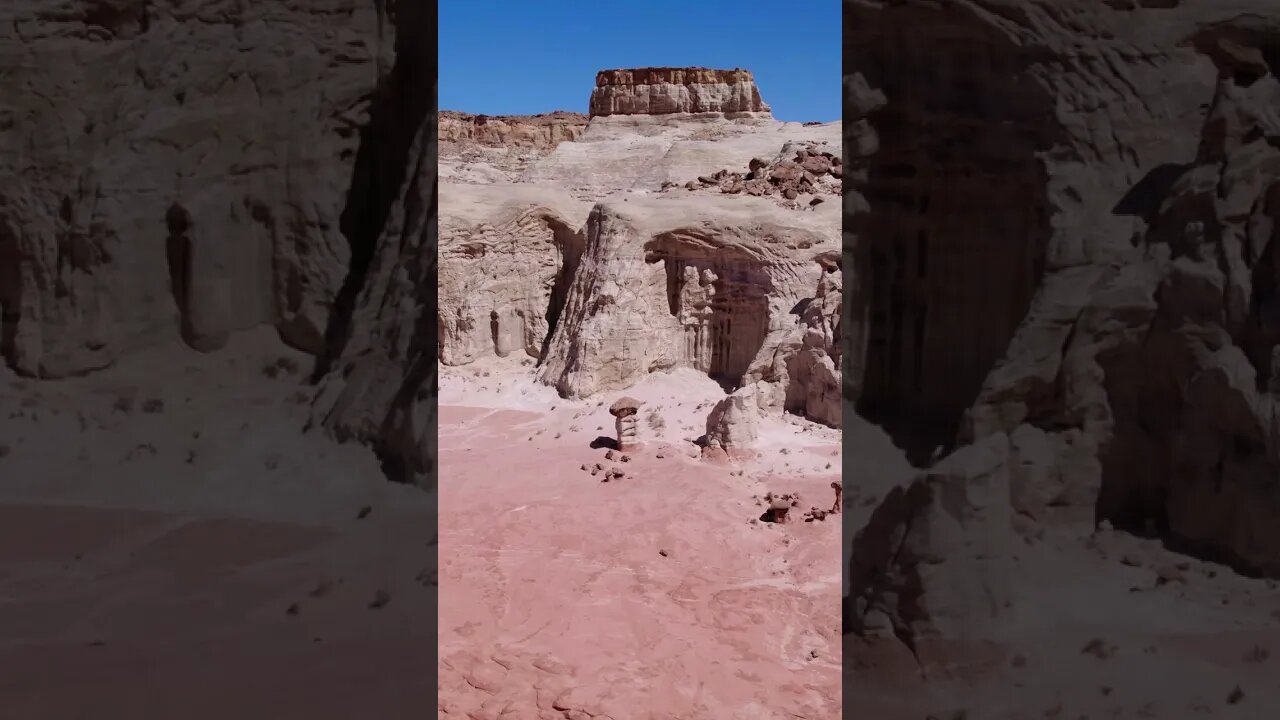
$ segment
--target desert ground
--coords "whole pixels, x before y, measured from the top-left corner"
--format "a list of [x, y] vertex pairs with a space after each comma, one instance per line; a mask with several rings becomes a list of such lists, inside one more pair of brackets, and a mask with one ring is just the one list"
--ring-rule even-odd
[[223, 718], [272, 712], [276, 717], [347, 718], [371, 711], [385, 717], [416, 717], [434, 702], [434, 508], [431, 496], [416, 487], [387, 482], [367, 447], [338, 444], [318, 430], [304, 434], [312, 390], [305, 380], [306, 355], [283, 348], [271, 330], [235, 336], [225, 354], [199, 354], [177, 341], [138, 353], [107, 371], [51, 383], [0, 374], [0, 638], [0, 705], [14, 718], [153, 717]]
[[[767, 718], [779, 706], [816, 717], [830, 716], [839, 706], [839, 519], [781, 524], [760, 521], [765, 493], [798, 493], [804, 505], [830, 508], [834, 495], [829, 482], [839, 479], [839, 432], [801, 421], [776, 418], [761, 430], [761, 450], [771, 461], [713, 463], [702, 460], [689, 438], [700, 435], [707, 410], [725, 394], [716, 383], [692, 371], [656, 374], [627, 390], [666, 423], [660, 431], [648, 426], [644, 448], [625, 453], [591, 445], [598, 437], [612, 437], [611, 399], [564, 401], [547, 387], [533, 384], [517, 363], [487, 362], [481, 376], [445, 374], [441, 389], [441, 462], [451, 478], [441, 492], [441, 692], [445, 710], [459, 712], [491, 692], [515, 705], [563, 707], [610, 717], [719, 716], [729, 708]], [[602, 478], [614, 467], [625, 474], [605, 482]]]

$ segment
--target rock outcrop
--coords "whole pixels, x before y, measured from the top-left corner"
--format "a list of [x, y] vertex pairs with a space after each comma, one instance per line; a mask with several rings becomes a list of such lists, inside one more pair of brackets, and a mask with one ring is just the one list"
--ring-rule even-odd
[[549, 335], [557, 323], [583, 249], [583, 239], [574, 208], [556, 210], [554, 198], [538, 205], [539, 197], [513, 192], [495, 201], [495, 206], [473, 220], [460, 205], [466, 202], [465, 194], [455, 202], [446, 197], [446, 214], [441, 223], [439, 309], [441, 361], [447, 365], [465, 364], [485, 355], [505, 356], [520, 351], [535, 359], [542, 357]]
[[[643, 403], [628, 396], [619, 399], [610, 406], [609, 411], [615, 418], [616, 445], [618, 449], [624, 451], [636, 448], [639, 444], [639, 421], [638, 412]], [[624, 463], [627, 456], [623, 456]]]
[[353, 259], [329, 323], [326, 351], [316, 373], [321, 383], [312, 411], [312, 421], [340, 440], [353, 439], [370, 445], [377, 454], [389, 479], [432, 488], [436, 477], [436, 398], [438, 394], [438, 348], [433, 325], [437, 320], [437, 219], [435, 88], [435, 51], [416, 40], [435, 29], [435, 5], [412, 4], [402, 7], [395, 17], [397, 33], [395, 63], [384, 80], [382, 102], [374, 111], [362, 151], [370, 163], [364, 166], [361, 232], [354, 235]]
[[454, 111], [441, 111], [439, 119], [439, 139], [442, 144], [450, 143], [469, 144], [507, 148], [525, 148], [548, 151], [560, 143], [577, 139], [587, 128], [588, 117], [579, 113], [559, 111], [531, 116], [496, 116], [476, 115]]
[[[756, 196], [773, 196], [786, 208], [808, 210], [827, 200], [824, 196], [841, 194], [842, 160], [814, 144], [795, 150], [793, 155], [787, 156], [793, 148], [784, 145], [783, 156], [773, 161], [763, 158], [754, 158], [749, 162], [748, 172], [732, 172], [725, 169], [690, 180], [682, 186], [687, 190], [713, 189], [726, 194], [744, 194]], [[679, 183], [668, 181], [661, 189], [666, 190], [681, 187]]]
[[729, 395], [717, 403], [707, 418], [705, 444], [703, 451], [704, 456], [716, 457], [721, 456], [733, 457], [751, 453], [758, 436], [759, 412], [756, 385], [749, 385]]
[[726, 115], [769, 113], [771, 109], [762, 99], [751, 72], [743, 69], [721, 70], [702, 68], [637, 68], [599, 71], [589, 105], [590, 116], [639, 115], [661, 115], [681, 113], [718, 113]]
[[[264, 324], [275, 325], [286, 343], [322, 354], [327, 323], [350, 261], [353, 212], [347, 200], [380, 66], [389, 65], [395, 31], [373, 4], [344, 0], [280, 4], [170, 3], [108, 3], [73, 0], [53, 9], [22, 2], [6, 10], [0, 37], [0, 94], [7, 98], [0, 117], [0, 333], [5, 360], [23, 374], [47, 378], [78, 374], [107, 366], [123, 353], [182, 334], [197, 349], [217, 349], [231, 332]], [[331, 26], [335, 14], [345, 18], [338, 29]]]
[[[949, 459], [933, 471], [991, 493], [947, 543], [935, 543], [939, 565], [972, 566], [969, 547], [1006, 534], [1012, 512], [1037, 523], [1088, 515], [1134, 532], [1159, 535], [1169, 547], [1225, 561], [1246, 572], [1280, 575], [1280, 537], [1273, 520], [1280, 509], [1280, 450], [1271, 360], [1280, 335], [1273, 310], [1280, 196], [1280, 124], [1277, 115], [1280, 21], [1265, 3], [1086, 3], [1073, 0], [977, 0], [945, 9], [926, 2], [855, 2], [846, 14], [846, 136], [877, 140], [861, 150], [866, 172], [852, 166], [847, 227], [853, 230], [855, 274], [845, 348], [846, 397], [885, 427], [924, 464], [928, 449], [942, 443], [960, 458], [1009, 446], [977, 466]], [[916, 488], [888, 499], [852, 548], [851, 570], [860, 577], [897, 578], [871, 594], [896, 599], [881, 608], [901, 635], [920, 636], [901, 599], [940, 636], [957, 636], [966, 622], [987, 619], [1000, 590], [992, 583], [980, 592], [920, 569], [919, 553], [884, 552], [887, 518], [940, 504]], [[906, 534], [935, 532], [910, 523]]]
[[980, 642], [990, 636], [992, 624], [1010, 616], [1009, 562], [1014, 549], [1009, 480], [1011, 458], [1008, 437], [993, 436], [978, 444], [961, 449], [905, 487], [894, 488], [880, 504], [856, 537], [848, 568], [849, 595], [845, 600], [845, 627], [862, 634], [892, 634], [907, 644], [926, 667], [934, 661], [929, 644], [938, 640]]
[[[747, 114], [764, 111], [749, 72], [655, 71], [601, 73], [602, 84], [624, 94], [654, 83], [655, 93], [712, 103], [717, 109], [651, 106], [631, 109], [669, 116], [701, 114], [695, 122], [639, 128], [594, 117], [583, 134], [566, 137], [513, 181], [476, 170], [486, 162], [479, 152], [446, 178], [442, 193], [439, 304], [440, 358], [445, 366], [463, 365], [484, 357], [520, 353], [538, 360], [537, 378], [574, 399], [628, 387], [653, 372], [686, 366], [708, 374], [729, 391], [757, 383], [760, 409], [797, 411], [823, 423], [838, 424], [840, 278], [834, 203], [816, 204], [801, 214], [749, 193], [723, 194], [710, 200], [672, 194], [620, 193], [633, 185], [659, 189], [663, 177], [767, 159], [757, 173], [779, 175], [770, 191], [805, 184], [806, 192], [833, 192], [841, 164], [830, 151], [835, 127], [777, 123], [763, 116], [746, 123], [731, 122], [733, 94], [747, 91]], [[523, 133], [504, 130], [488, 138], [499, 150], [538, 153]], [[461, 129], [455, 116], [447, 133], [474, 143], [478, 126]]]
[[842, 324], [841, 319], [843, 291], [840, 258], [833, 253], [816, 259], [823, 270], [813, 297], [804, 301], [800, 313], [800, 322], [795, 332], [799, 335], [797, 347], [795, 342], [785, 344], [778, 357], [784, 365], [774, 368], [779, 376], [785, 368], [787, 394], [785, 400], [785, 408], [833, 427], [842, 426], [841, 374], [840, 369], [842, 349]]
[[[586, 246], [538, 376], [570, 397], [582, 397], [604, 390], [625, 388], [654, 370], [682, 366], [698, 369], [734, 388], [768, 376], [779, 345], [792, 335], [797, 323], [790, 311], [813, 290], [822, 271], [813, 258], [833, 248], [834, 238], [823, 231], [822, 221], [806, 214], [787, 224], [775, 218], [775, 206], [761, 199], [723, 199], [691, 205], [675, 198], [595, 207], [586, 226]], [[782, 408], [783, 390], [773, 405]]]

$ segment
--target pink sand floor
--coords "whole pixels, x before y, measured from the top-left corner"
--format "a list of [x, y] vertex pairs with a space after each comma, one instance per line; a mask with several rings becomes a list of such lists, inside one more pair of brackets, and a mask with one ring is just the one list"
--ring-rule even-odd
[[[341, 534], [322, 528], [224, 518], [206, 520], [168, 514], [109, 509], [2, 504], [0, 514], [0, 717], [20, 719], [101, 719], [270, 717], [281, 718], [424, 717], [434, 692], [431, 664], [433, 653], [429, 617], [421, 617], [431, 590], [413, 583], [413, 560], [429, 552], [421, 522], [369, 521]], [[368, 607], [378, 588], [389, 588], [391, 602], [377, 611]], [[324, 597], [312, 597], [312, 590], [325, 578], [336, 584]], [[407, 549], [388, 558], [389, 539]], [[300, 607], [296, 615], [285, 612], [292, 603]]]
[[[664, 408], [673, 432], [657, 433], [628, 462], [610, 461], [590, 442], [613, 429], [606, 407], [613, 398], [576, 404], [561, 400], [553, 412], [442, 405], [440, 419], [441, 705], [447, 716], [502, 717], [715, 718], [838, 717], [840, 706], [840, 527], [837, 516], [823, 522], [796, 521], [783, 526], [751, 521], [764, 511], [752, 495], [799, 491], [804, 501], [798, 511], [832, 504], [831, 480], [839, 478], [838, 443], [831, 438], [791, 437], [785, 463], [759, 459], [731, 466], [690, 458], [692, 446], [674, 431], [700, 420], [708, 408], [696, 408], [690, 388], [678, 386], [635, 390]], [[605, 484], [580, 468], [595, 463], [624, 470], [626, 477]]]

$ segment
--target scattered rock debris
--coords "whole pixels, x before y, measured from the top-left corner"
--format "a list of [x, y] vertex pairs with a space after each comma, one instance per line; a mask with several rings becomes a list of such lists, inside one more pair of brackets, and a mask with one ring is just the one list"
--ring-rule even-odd
[[1092, 655], [1100, 659], [1108, 659], [1114, 656], [1117, 650], [1115, 646], [1108, 643], [1101, 638], [1094, 638], [1087, 643], [1082, 650], [1082, 653]]

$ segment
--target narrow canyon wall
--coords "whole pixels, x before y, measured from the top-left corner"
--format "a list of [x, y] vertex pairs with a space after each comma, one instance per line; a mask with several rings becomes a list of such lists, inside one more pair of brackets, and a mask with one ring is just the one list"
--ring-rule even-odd
[[0, 227], [0, 347], [6, 362], [25, 375], [56, 377], [102, 369], [131, 348], [180, 336], [202, 351], [218, 348], [231, 332], [261, 324], [274, 324], [285, 341], [308, 352], [323, 353], [325, 329], [351, 255], [343, 219], [357, 153], [382, 66], [390, 67], [392, 30], [380, 4], [340, 0], [277, 4], [73, 1], [59, 4], [16, 2], [0, 10], [0, 62], [8, 69], [0, 80]]
[[[1271, 306], [1280, 131], [1276, 114], [1279, 20], [1266, 3], [1160, 3], [1158, 7], [1055, 0], [975, 0], [955, 4], [852, 2], [846, 13], [846, 77], [862, 74], [870, 88], [883, 88], [885, 103], [867, 117], [882, 141], [859, 190], [865, 197], [857, 240], [868, 247], [871, 282], [852, 303], [869, 309], [866, 374], [856, 400], [883, 419], [907, 449], [958, 445], [960, 460], [943, 462], [949, 482], [996, 477], [990, 463], [973, 461], [971, 447], [999, 460], [1008, 481], [1000, 499], [970, 495], [944, 513], [965, 518], [956, 549], [917, 559], [887, 542], [895, 526], [928, 535], [948, 528], [938, 493], [919, 491], [911, 511], [883, 507], [877, 514], [900, 519], [869, 526], [855, 539], [850, 609], [856, 627], [874, 607], [888, 613], [899, 638], [957, 635], [956, 615], [929, 617], [928, 607], [952, 607], [947, 571], [915, 572], [909, 564], [921, 562], [977, 577], [994, 577], [981, 568], [1010, 550], [993, 544], [978, 557], [960, 547], [978, 537], [1006, 537], [1014, 514], [1042, 523], [1078, 508], [1140, 534], [1158, 534], [1170, 546], [1232, 563], [1243, 571], [1280, 574], [1280, 534], [1272, 529], [1280, 501], [1270, 360], [1277, 336]], [[962, 612], [980, 623], [989, 611], [1017, 612], [994, 584], [985, 590], [994, 602]], [[911, 617], [894, 610], [894, 582], [914, 576]], [[937, 428], [895, 427], [887, 410], [922, 412]], [[911, 160], [919, 151], [938, 158], [928, 169]], [[951, 303], [940, 320], [933, 313], [940, 301]]]
[[353, 439], [370, 445], [381, 461], [387, 479], [431, 488], [436, 480], [436, 398], [438, 394], [438, 344], [433, 326], [438, 316], [437, 205], [436, 55], [432, 46], [419, 40], [436, 29], [435, 4], [406, 4], [391, 18], [395, 32], [395, 59], [383, 81], [364, 135], [357, 170], [359, 188], [348, 213], [353, 257], [327, 329], [327, 346], [315, 373], [319, 384], [310, 426], [319, 426], [339, 440]]

